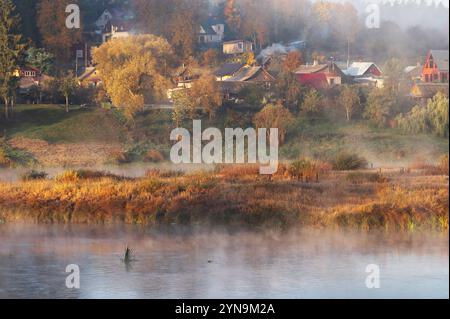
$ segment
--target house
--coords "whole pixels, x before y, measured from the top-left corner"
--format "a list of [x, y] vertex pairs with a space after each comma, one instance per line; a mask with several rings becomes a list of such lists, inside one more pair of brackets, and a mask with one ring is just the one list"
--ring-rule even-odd
[[405, 78], [413, 83], [416, 83], [420, 81], [422, 77], [422, 71], [423, 67], [419, 62], [415, 65], [408, 66], [404, 68], [403, 73]]
[[426, 57], [425, 63], [422, 70], [422, 82], [429, 83], [448, 83], [449, 77], [449, 50], [430, 50]]
[[109, 22], [114, 19], [117, 20], [129, 21], [134, 19], [134, 15], [131, 11], [119, 9], [117, 8], [112, 8], [104, 10], [100, 17], [95, 21], [94, 25], [96, 30], [103, 31], [108, 23]]
[[198, 36], [198, 44], [215, 44], [222, 43], [224, 38], [225, 30], [225, 23], [215, 18], [211, 18], [206, 21], [200, 25]]
[[268, 90], [276, 80], [270, 73], [260, 66], [245, 66], [242, 68], [232, 76], [228, 77], [224, 80], [219, 82], [222, 90], [226, 99], [231, 99], [231, 96], [239, 94], [242, 89], [249, 86], [258, 86], [264, 89]]
[[343, 71], [344, 74], [355, 83], [358, 84], [372, 86], [379, 88], [384, 87], [384, 80], [382, 76], [383, 75], [381, 69], [373, 62], [353, 62], [350, 67]]
[[220, 69], [217, 70], [214, 74], [216, 77], [217, 81], [223, 81], [228, 79], [236, 75], [246, 64], [244, 63], [227, 63], [223, 65], [222, 65]]
[[200, 70], [195, 69], [185, 65], [183, 65], [173, 72], [172, 77], [172, 82], [174, 82], [176, 86], [167, 90], [167, 96], [169, 100], [172, 100], [174, 93], [193, 88], [192, 87], [194, 82], [200, 78]]
[[433, 98], [438, 92], [442, 92], [443, 93], [448, 97], [449, 91], [449, 87], [448, 83], [416, 83], [411, 90], [411, 97], [412, 97], [425, 103], [429, 99]]
[[41, 100], [42, 96], [42, 92], [40, 89], [44, 84], [52, 79], [50, 76], [45, 75], [37, 68], [30, 66], [25, 66], [17, 69], [14, 73], [15, 77], [19, 78], [18, 87], [19, 98], [29, 103], [30, 102], [37, 103]]
[[25, 78], [32, 78], [39, 77], [41, 76], [41, 72], [39, 69], [29, 66], [24, 66], [26, 67], [21, 67], [17, 69], [14, 73], [15, 78], [16, 77]]
[[78, 77], [77, 78], [78, 82], [81, 87], [96, 87], [102, 82], [101, 79], [99, 72], [95, 67], [88, 67], [86, 68], [82, 68]]
[[235, 41], [231, 41], [225, 42], [223, 44], [223, 53], [228, 55], [241, 54], [253, 52], [253, 43], [249, 41], [243, 40], [233, 40]]
[[335, 86], [340, 85], [345, 81], [345, 75], [335, 62], [330, 62], [325, 64], [321, 64], [316, 61], [311, 65], [302, 65], [294, 71], [298, 81], [303, 85], [312, 87], [316, 89], [322, 89]]
[[102, 42], [104, 43], [110, 40], [121, 38], [126, 38], [134, 34], [134, 28], [133, 30], [134, 25], [131, 21], [125, 20], [120, 20], [112, 19], [106, 24], [105, 28], [102, 33]]

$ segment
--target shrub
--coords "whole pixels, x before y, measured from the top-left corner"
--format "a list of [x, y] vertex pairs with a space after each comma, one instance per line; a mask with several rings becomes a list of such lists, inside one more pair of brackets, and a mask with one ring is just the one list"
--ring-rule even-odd
[[117, 180], [121, 180], [125, 179], [125, 178], [106, 172], [90, 170], [86, 170], [82, 169], [83, 170], [72, 170], [66, 171], [56, 177], [56, 181], [61, 182], [77, 182], [80, 180], [92, 180], [106, 178]]
[[163, 162], [165, 159], [163, 154], [157, 150], [149, 150], [144, 156], [144, 161], [149, 162], [156, 163]]
[[340, 153], [333, 162], [333, 169], [338, 171], [355, 170], [367, 168], [368, 163], [366, 159], [355, 154]]
[[165, 178], [180, 177], [184, 175], [184, 172], [179, 171], [167, 170], [153, 169], [149, 169], [151, 170], [147, 170], [145, 174], [145, 177], [150, 178]]
[[46, 179], [48, 175], [46, 172], [40, 171], [31, 170], [31, 171], [26, 172], [21, 175], [21, 180], [24, 181], [41, 180]]
[[316, 166], [311, 160], [304, 158], [303, 158], [292, 163], [288, 169], [289, 175], [293, 178], [297, 178], [295, 179], [301, 180], [305, 179], [307, 182], [317, 177], [318, 171]]
[[7, 167], [11, 165], [11, 161], [8, 154], [7, 155], [6, 149], [4, 149], [0, 144], [0, 167]]
[[378, 173], [372, 173], [356, 172], [352, 172], [347, 175], [346, 178], [347, 181], [353, 184], [374, 183], [383, 183], [387, 181], [385, 177]]
[[443, 156], [440, 159], [439, 164], [438, 166], [441, 173], [441, 174], [449, 176], [449, 156], [448, 154]]
[[122, 152], [117, 152], [113, 154], [112, 155], [111, 157], [113, 162], [115, 163], [122, 164], [126, 164], [131, 162], [131, 159], [129, 154], [130, 153], [121, 151]]
[[78, 172], [71, 170], [67, 171], [66, 171], [56, 176], [55, 180], [58, 182], [65, 183], [78, 182], [80, 178], [79, 177]]

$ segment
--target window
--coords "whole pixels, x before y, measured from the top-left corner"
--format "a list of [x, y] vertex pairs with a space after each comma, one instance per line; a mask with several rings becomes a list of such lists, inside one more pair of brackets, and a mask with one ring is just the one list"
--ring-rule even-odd
[[439, 77], [437, 73], [433, 75], [433, 81], [438, 81]]
[[425, 76], [425, 82], [429, 82], [429, 76], [427, 73]]
[[441, 73], [441, 80], [443, 83], [447, 83], [448, 81], [448, 74], [444, 73]]
[[430, 57], [429, 62], [429, 68], [434, 68], [434, 62], [432, 57]]
[[238, 46], [239, 50], [243, 50], [243, 43], [242, 42], [238, 44]]

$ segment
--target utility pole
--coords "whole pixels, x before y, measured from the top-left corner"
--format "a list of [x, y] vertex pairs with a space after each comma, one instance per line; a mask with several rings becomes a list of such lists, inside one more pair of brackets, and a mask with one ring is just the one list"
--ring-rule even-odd
[[348, 37], [347, 42], [347, 70], [350, 66], [350, 40]]

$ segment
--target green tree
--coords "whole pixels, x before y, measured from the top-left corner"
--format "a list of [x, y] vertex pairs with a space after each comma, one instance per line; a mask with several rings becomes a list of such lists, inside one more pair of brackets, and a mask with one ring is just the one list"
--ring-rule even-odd
[[18, 67], [18, 63], [25, 48], [23, 44], [21, 35], [16, 33], [17, 28], [20, 21], [20, 17], [14, 14], [15, 7], [10, 0], [0, 0], [0, 80], [0, 95], [4, 102], [5, 114], [7, 120], [9, 117], [9, 108], [16, 88], [18, 84], [17, 79], [14, 74]]
[[70, 98], [74, 93], [78, 86], [77, 80], [70, 74], [60, 80], [59, 87], [59, 92], [63, 95], [65, 99], [65, 104], [67, 114], [69, 112]]
[[380, 127], [386, 126], [391, 118], [395, 115], [397, 107], [397, 100], [394, 94], [388, 89], [373, 89], [369, 94], [364, 114], [364, 117], [370, 121], [373, 125]]
[[343, 86], [343, 87], [338, 98], [338, 104], [345, 110], [346, 114], [346, 118], [348, 122], [351, 120], [353, 115], [355, 111], [360, 105], [360, 97], [358, 93], [355, 89], [350, 86]]
[[184, 89], [185, 90], [180, 90], [173, 93], [172, 99], [173, 101], [174, 107], [172, 115], [172, 119], [176, 127], [180, 127], [183, 121], [190, 115], [191, 118], [193, 118], [195, 113], [195, 106], [192, 102], [192, 99], [190, 98], [188, 90]]
[[449, 101], [447, 96], [439, 91], [431, 100], [429, 100], [426, 107], [420, 106], [416, 106], [406, 115], [401, 114], [396, 118], [398, 126], [406, 133], [420, 134], [418, 133], [433, 134], [442, 137], [447, 137], [449, 134]]
[[260, 112], [256, 114], [253, 121], [255, 126], [258, 128], [268, 128], [266, 129], [274, 128], [278, 128], [279, 134], [279, 140], [280, 144], [284, 144], [286, 135], [289, 127], [293, 124], [294, 119], [292, 115], [286, 107], [279, 103], [277, 104], [269, 104], [263, 108]]
[[305, 95], [303, 102], [301, 106], [301, 112], [302, 112], [307, 115], [312, 116], [319, 114], [322, 110], [323, 106], [323, 100], [320, 94], [317, 90], [313, 89], [310, 89]]
[[54, 55], [50, 53], [45, 51], [45, 49], [32, 47], [27, 50], [25, 60], [28, 64], [34, 67], [39, 69], [42, 73], [47, 74], [51, 74], [53, 70]]
[[386, 77], [385, 86], [387, 88], [394, 94], [397, 94], [399, 91], [400, 83], [404, 73], [403, 74], [404, 66], [399, 59], [395, 58], [392, 58], [386, 62], [383, 69], [384, 71], [384, 76]]

